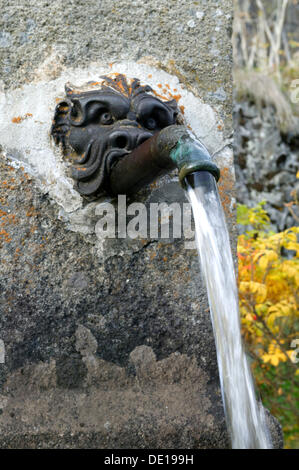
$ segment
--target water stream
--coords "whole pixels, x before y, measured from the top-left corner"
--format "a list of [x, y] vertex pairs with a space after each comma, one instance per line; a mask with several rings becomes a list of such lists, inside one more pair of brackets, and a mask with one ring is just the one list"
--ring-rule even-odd
[[231, 438], [232, 448], [237, 449], [264, 449], [271, 448], [270, 436], [266, 425], [264, 409], [256, 400], [253, 380], [241, 338], [238, 304], [238, 294], [228, 233], [215, 179], [209, 172], [198, 172], [188, 176], [187, 192], [191, 203], [195, 222], [196, 238], [201, 267], [207, 290], [216, 346], [221, 389], [227, 426]]

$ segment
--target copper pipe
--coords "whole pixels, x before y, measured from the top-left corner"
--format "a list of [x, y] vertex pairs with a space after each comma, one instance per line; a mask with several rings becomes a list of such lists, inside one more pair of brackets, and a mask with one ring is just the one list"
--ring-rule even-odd
[[176, 145], [181, 137], [189, 135], [184, 126], [174, 126], [176, 125], [165, 128], [146, 141], [127, 155], [120, 159], [112, 169], [110, 174], [109, 189], [109, 194], [113, 196], [120, 194], [132, 194], [136, 192], [144, 186], [151, 183], [159, 177], [168, 173], [177, 167], [170, 156], [170, 152]]
[[190, 135], [188, 131], [184, 126], [172, 125], [163, 129], [131, 152], [120, 159], [111, 170], [109, 177], [108, 191], [111, 196], [115, 196], [119, 194], [125, 194], [129, 195], [136, 192], [144, 186], [152, 182], [159, 177], [168, 173], [178, 167], [180, 174], [180, 181], [183, 187], [185, 183], [185, 177], [192, 172], [201, 171], [209, 171], [218, 181], [219, 175], [219, 170], [216, 165], [212, 162], [209, 153], [203, 144], [193, 139]]

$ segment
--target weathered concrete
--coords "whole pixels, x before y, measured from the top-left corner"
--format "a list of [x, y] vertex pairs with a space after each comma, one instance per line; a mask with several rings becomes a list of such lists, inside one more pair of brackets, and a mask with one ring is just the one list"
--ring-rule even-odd
[[[103, 437], [101, 420], [96, 407], [105, 400], [100, 388], [104, 386], [111, 390], [110, 397], [115, 397], [114, 417], [118, 414], [120, 396], [129, 387], [128, 394], [121, 399], [122, 407], [138, 402], [142, 411], [145, 398], [148, 431], [162, 425], [155, 412], [156, 426], [151, 418], [157, 399], [148, 389], [153, 386], [151, 378], [145, 389], [145, 397], [131, 395], [136, 371], [130, 360], [130, 355], [137, 346], [144, 345], [151, 347], [159, 360], [171, 358], [168, 367], [177, 370], [175, 351], [195, 359], [203, 373], [200, 384], [194, 384], [193, 393], [183, 379], [178, 379], [181, 389], [173, 391], [178, 400], [173, 408], [172, 422], [177, 431], [165, 440], [153, 431], [152, 445], [163, 447], [191, 446], [214, 447], [227, 445], [212, 331], [206, 297], [198, 282], [199, 276], [198, 260], [194, 250], [185, 250], [182, 240], [174, 243], [116, 240], [107, 240], [103, 250], [111, 253], [104, 262], [98, 257], [92, 236], [66, 231], [65, 224], [57, 218], [58, 208], [41, 193], [33, 179], [20, 169], [16, 169], [1, 161], [2, 190], [1, 195], [2, 221], [5, 234], [1, 241], [1, 335], [5, 343], [5, 364], [1, 364], [2, 402], [0, 424], [3, 446], [21, 446], [26, 433], [25, 446], [68, 446], [91, 446], [91, 432], [94, 445], [100, 447], [148, 447], [147, 441], [142, 442], [135, 434], [135, 430], [140, 428], [140, 421], [126, 428], [115, 418], [114, 434], [119, 436], [119, 440], [110, 441]], [[93, 393], [89, 387], [88, 370], [78, 347], [76, 333], [81, 324], [91, 332], [98, 343], [93, 343], [93, 351], [102, 367], [115, 370], [125, 381], [126, 387], [120, 383], [118, 376], [105, 379], [105, 384], [98, 384], [92, 407], [86, 404], [85, 420], [86, 426], [78, 431], [79, 440], [69, 441], [68, 436], [78, 411], [74, 404], [75, 397], [87, 388], [87, 395]], [[190, 416], [200, 410], [201, 427], [197, 429], [198, 421], [189, 421], [193, 428], [191, 442], [180, 432], [183, 409], [190, 393], [195, 397], [198, 386], [202, 389], [196, 406], [190, 409]], [[66, 427], [60, 434], [54, 410], [58, 406]], [[30, 406], [35, 408], [35, 422], [41, 420], [43, 427], [36, 429], [30, 418]], [[212, 417], [217, 430], [211, 427], [204, 438], [205, 420]], [[31, 374], [37, 381], [34, 399], [31, 390]], [[162, 377], [155, 393], [165, 393]], [[52, 388], [50, 404], [43, 380]], [[94, 416], [98, 416], [98, 429], [94, 430]], [[24, 410], [24, 398], [27, 394], [29, 399]], [[103, 405], [103, 420], [108, 412]], [[23, 424], [24, 419], [28, 424], [25, 432]], [[11, 420], [11, 413], [19, 418]], [[35, 369], [44, 371], [40, 376]], [[96, 371], [94, 381], [99, 381]], [[124, 248], [121, 256], [119, 245]], [[173, 190], [172, 197], [179, 194]], [[61, 399], [65, 405], [60, 409]], [[46, 415], [44, 406], [48, 406]], [[119, 254], [113, 255], [115, 249]]]
[[[185, 250], [183, 240], [106, 240], [100, 246], [93, 230], [83, 230], [86, 225], [94, 226], [97, 220], [87, 204], [83, 214], [79, 214], [71, 232], [68, 218], [53, 194], [47, 194], [40, 179], [7, 160], [3, 153], [0, 162], [0, 230], [1, 268], [0, 291], [0, 338], [5, 342], [5, 363], [0, 365], [0, 443], [1, 447], [204, 448], [227, 447], [228, 443], [219, 386], [215, 348], [205, 292], [201, 284], [196, 250]], [[224, 139], [231, 135], [231, 52], [230, 39], [232, 7], [231, 0], [163, 3], [156, 1], [52, 1], [39, 0], [33, 5], [9, 0], [2, 8], [3, 24], [0, 29], [1, 74], [8, 96], [15, 96], [15, 89], [35, 82], [59, 80], [60, 75], [92, 64], [130, 61], [150, 64], [177, 76], [181, 86], [193, 92], [217, 112]], [[135, 195], [135, 201], [185, 202], [185, 197], [173, 175]], [[234, 241], [233, 192], [234, 179], [232, 168], [226, 165], [220, 185], [221, 195]], [[18, 151], [11, 149], [10, 158], [23, 161]], [[13, 132], [18, 123], [12, 123], [9, 132]]]
[[[0, 446], [43, 447], [73, 447], [82, 444], [91, 448], [162, 448], [171, 448], [183, 446], [190, 448], [199, 448], [225, 446], [227, 437], [224, 432], [221, 420], [209, 413], [211, 403], [205, 392], [207, 377], [206, 373], [197, 366], [196, 359], [175, 353], [158, 362], [152, 349], [147, 346], [139, 346], [131, 352], [129, 362], [131, 373], [116, 365], [100, 359], [96, 356], [97, 342], [88, 329], [80, 325], [76, 332], [76, 347], [80, 354], [84, 365], [84, 375], [79, 386], [78, 379], [80, 374], [76, 371], [76, 387], [72, 375], [60, 374], [59, 363], [54, 360], [24, 367], [15, 371], [4, 386], [4, 393], [10, 395], [10, 399], [0, 397], [5, 405], [5, 432], [1, 433]], [[71, 357], [67, 357], [68, 364], [74, 363]], [[15, 434], [16, 421], [18, 430]]]
[[[223, 115], [231, 121], [230, 97], [232, 88], [231, 75], [231, 47], [230, 42], [232, 19], [232, 5], [230, 0], [204, 0], [191, 2], [188, 0], [164, 2], [153, 0], [146, 2], [142, 0], [124, 0], [120, 2], [108, 0], [93, 0], [87, 3], [83, 0], [51, 1], [39, 0], [30, 5], [25, 2], [15, 2], [11, 0], [2, 4], [2, 21], [0, 41], [1, 54], [3, 58], [1, 76], [7, 86], [15, 88], [27, 81], [31, 82], [36, 79], [36, 70], [47, 58], [49, 71], [53, 76], [64, 67], [87, 66], [92, 62], [99, 61], [109, 63], [122, 60], [141, 61], [146, 56], [151, 56], [153, 61], [191, 86], [204, 98], [209, 93], [209, 101], [224, 108]], [[54, 53], [60, 57], [60, 61], [48, 59]], [[229, 133], [232, 128], [225, 126]]]

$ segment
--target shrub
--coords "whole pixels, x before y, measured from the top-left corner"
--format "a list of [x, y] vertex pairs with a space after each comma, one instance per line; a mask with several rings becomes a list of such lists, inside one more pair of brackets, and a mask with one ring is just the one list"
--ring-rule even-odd
[[292, 227], [282, 232], [276, 233], [269, 230], [269, 218], [263, 207], [266, 202], [262, 202], [252, 209], [242, 205], [238, 205], [237, 216], [238, 223], [246, 227], [245, 233], [238, 237], [238, 250], [239, 268], [238, 275], [239, 297], [242, 333], [248, 348], [248, 353], [252, 360], [252, 369], [264, 403], [279, 420], [283, 428], [286, 447], [295, 448], [299, 446], [299, 428], [297, 420], [298, 413], [299, 367], [299, 317], [298, 313], [299, 295], [299, 245], [298, 241], [299, 227]]

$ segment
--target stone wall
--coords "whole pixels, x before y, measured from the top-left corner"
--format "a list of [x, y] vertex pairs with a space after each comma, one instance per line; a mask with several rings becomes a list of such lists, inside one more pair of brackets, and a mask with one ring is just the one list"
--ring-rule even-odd
[[259, 106], [252, 100], [244, 99], [234, 104], [234, 125], [235, 129], [234, 152], [236, 176], [237, 202], [251, 207], [262, 201], [266, 202], [265, 209], [270, 216], [271, 228], [276, 231], [281, 231], [296, 225], [298, 221], [298, 210], [295, 205], [291, 209], [286, 205], [298, 198], [299, 186], [296, 176], [298, 169], [299, 154], [298, 149], [298, 134], [297, 130], [285, 132], [281, 130], [275, 108], [270, 105]]

